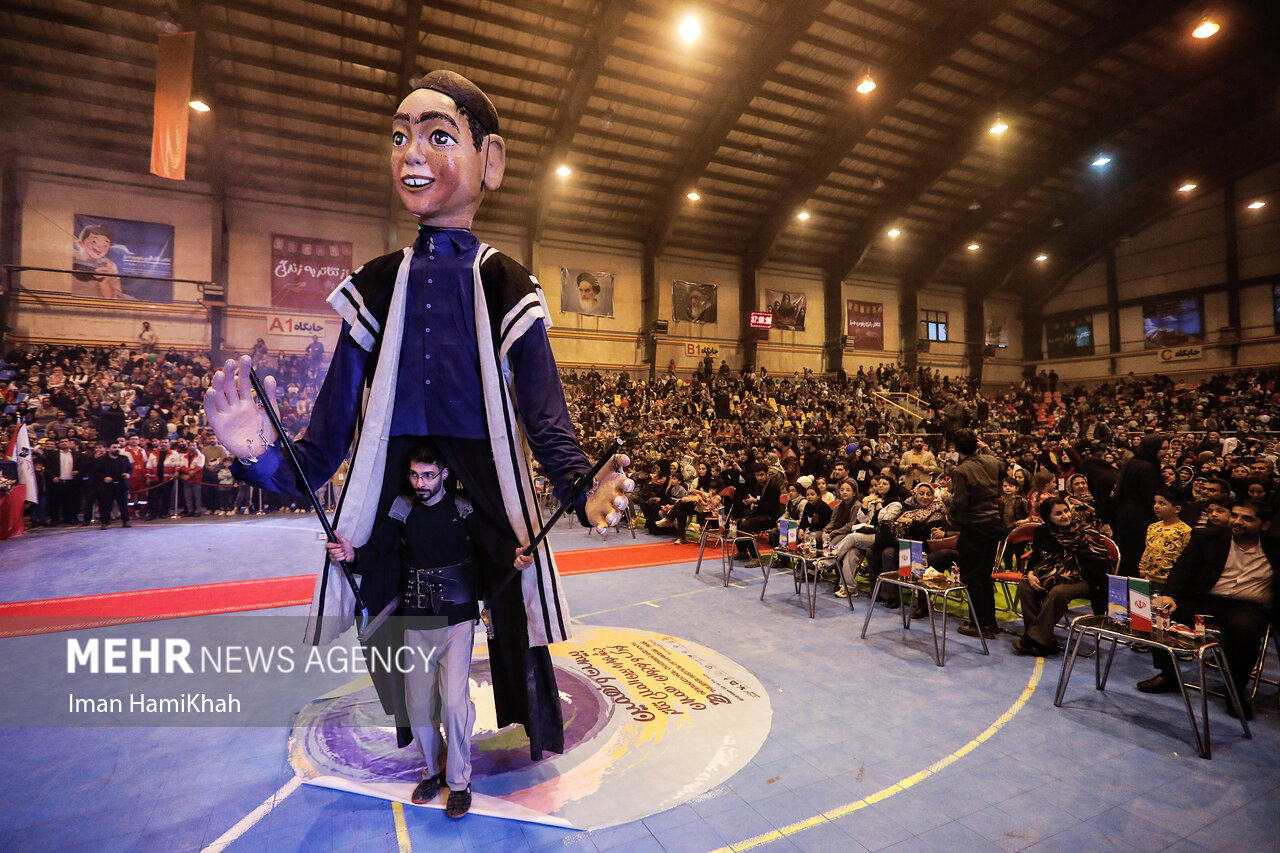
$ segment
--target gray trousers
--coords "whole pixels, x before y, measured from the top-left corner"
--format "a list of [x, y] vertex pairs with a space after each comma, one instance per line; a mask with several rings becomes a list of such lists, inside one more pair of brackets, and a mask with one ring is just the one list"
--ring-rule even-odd
[[1046, 593], [1032, 588], [1025, 578], [1018, 585], [1018, 599], [1023, 617], [1025, 634], [1038, 644], [1051, 647], [1056, 644], [1053, 632], [1054, 627], [1067, 611], [1073, 599], [1089, 597], [1091, 591], [1087, 582], [1057, 584]]
[[415, 741], [421, 749], [426, 765], [422, 778], [428, 778], [444, 771], [446, 784], [452, 790], [463, 790], [470, 784], [472, 768], [470, 748], [476, 713], [470, 694], [469, 676], [474, 638], [474, 622], [469, 620], [459, 624], [436, 629], [404, 630], [405, 645], [415, 648], [412, 670], [405, 674], [406, 704]]
[[837, 556], [840, 568], [840, 572], [846, 587], [850, 589], [856, 589], [856, 575], [866, 552], [870, 549], [875, 540], [875, 534], [851, 532], [841, 538], [831, 549]]

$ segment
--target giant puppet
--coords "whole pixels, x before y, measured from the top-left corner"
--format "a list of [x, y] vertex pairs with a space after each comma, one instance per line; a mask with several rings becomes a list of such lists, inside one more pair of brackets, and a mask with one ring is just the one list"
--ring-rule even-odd
[[[563, 498], [592, 467], [577, 443], [548, 339], [549, 311], [538, 281], [517, 262], [483, 243], [469, 230], [484, 193], [499, 188], [506, 164], [496, 108], [477, 86], [453, 72], [436, 71], [402, 101], [391, 122], [392, 176], [404, 206], [420, 221], [414, 246], [371, 260], [335, 289], [328, 300], [344, 320], [342, 333], [297, 452], [309, 487], [316, 488], [330, 478], [354, 444], [351, 470], [336, 520], [337, 531], [357, 548], [363, 602], [376, 614], [402, 590], [399, 559], [372, 568], [366, 555], [397, 554], [397, 526], [388, 514], [404, 483], [410, 446], [429, 435], [474, 506], [472, 535], [481, 548], [481, 585], [491, 616], [490, 658], [499, 725], [524, 724], [534, 761], [546, 750], [563, 751], [563, 722], [547, 644], [569, 638], [569, 616], [551, 549], [544, 539], [516, 582], [508, 582], [516, 547], [529, 543], [541, 527], [528, 459], [531, 451]], [[218, 371], [204, 399], [210, 426], [237, 459], [233, 469], [245, 481], [286, 493], [300, 492], [294, 471], [284, 463], [276, 432], [252, 393], [247, 357]], [[353, 596], [336, 567], [328, 563], [317, 579], [307, 627], [307, 643], [329, 643], [354, 622]], [[617, 523], [631, 483], [620, 470], [628, 461], [620, 456], [610, 462], [580, 498], [579, 514], [601, 529]], [[395, 715], [402, 747], [412, 738], [404, 707], [403, 678], [372, 674], [386, 713]], [[366, 646], [396, 647], [403, 641], [392, 619], [366, 641]], [[269, 398], [276, 390], [270, 376], [264, 386]]]

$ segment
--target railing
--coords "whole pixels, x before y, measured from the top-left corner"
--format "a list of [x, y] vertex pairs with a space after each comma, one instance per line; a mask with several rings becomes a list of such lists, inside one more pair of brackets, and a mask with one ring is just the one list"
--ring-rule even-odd
[[927, 418], [932, 410], [926, 401], [908, 392], [896, 392], [874, 391], [870, 395], [875, 399], [899, 409], [913, 417], [922, 420]]

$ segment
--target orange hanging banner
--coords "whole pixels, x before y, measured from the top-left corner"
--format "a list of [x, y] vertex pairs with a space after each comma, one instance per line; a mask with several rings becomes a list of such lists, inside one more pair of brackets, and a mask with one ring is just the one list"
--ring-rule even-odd
[[151, 160], [151, 172], [161, 177], [176, 180], [185, 180], [189, 111], [192, 84], [192, 73], [196, 39], [195, 31], [159, 35]]

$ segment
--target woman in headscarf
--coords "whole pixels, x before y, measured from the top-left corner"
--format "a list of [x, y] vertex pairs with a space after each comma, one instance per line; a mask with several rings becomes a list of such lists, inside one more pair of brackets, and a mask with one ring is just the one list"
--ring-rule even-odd
[[[895, 571], [898, 565], [898, 540], [928, 541], [945, 537], [948, 525], [946, 509], [942, 501], [937, 499], [934, 485], [928, 482], [921, 482], [914, 487], [910, 497], [903, 502], [901, 512], [889, 526], [888, 537], [873, 566], [879, 566], [879, 571]], [[899, 587], [890, 584], [882, 587], [881, 595], [888, 610], [900, 607]], [[917, 606], [912, 615], [917, 618], [925, 613], [923, 598], [917, 600]]]
[[1137, 568], [1145, 546], [1146, 530], [1157, 520], [1152, 509], [1155, 495], [1161, 484], [1161, 454], [1167, 451], [1167, 442], [1161, 435], [1153, 434], [1143, 437], [1132, 458], [1125, 463], [1120, 472], [1111, 500], [1112, 516], [1110, 521], [1114, 538], [1121, 555], [1120, 573], [1130, 576], [1137, 576]]
[[1066, 499], [1051, 496], [1040, 504], [1039, 513], [1044, 522], [1035, 532], [1027, 572], [1018, 589], [1018, 598], [1024, 622], [1024, 635], [1013, 642], [1013, 650], [1020, 655], [1047, 656], [1061, 652], [1052, 631], [1074, 598], [1089, 597], [1095, 613], [1105, 612], [1107, 599], [1107, 573], [1110, 563], [1105, 539], [1097, 530], [1076, 518]]
[[859, 526], [859, 494], [856, 481], [846, 477], [836, 487], [837, 502], [833, 508], [830, 520], [822, 532], [829, 542], [828, 548], [836, 557], [844, 584], [837, 587], [853, 592], [857, 587], [851, 587], [853, 573], [845, 575], [844, 558], [856, 542], [853, 532], [855, 527]]

